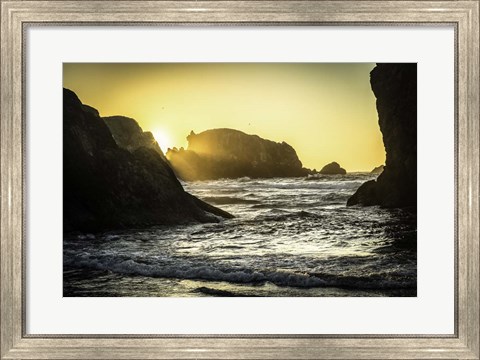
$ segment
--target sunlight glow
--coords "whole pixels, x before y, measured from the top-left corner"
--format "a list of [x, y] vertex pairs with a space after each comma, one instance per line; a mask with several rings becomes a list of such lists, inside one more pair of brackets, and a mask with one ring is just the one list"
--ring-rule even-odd
[[174, 146], [170, 138], [167, 133], [163, 130], [156, 129], [152, 131], [152, 133], [159, 145], [162, 151], [165, 153], [167, 152], [168, 148], [172, 148]]

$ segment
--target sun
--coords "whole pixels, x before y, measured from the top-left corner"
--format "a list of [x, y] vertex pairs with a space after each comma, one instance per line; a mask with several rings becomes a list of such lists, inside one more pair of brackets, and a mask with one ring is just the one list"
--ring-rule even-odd
[[161, 149], [165, 154], [168, 149], [168, 148], [172, 148], [173, 146], [171, 139], [165, 131], [156, 129], [156, 130], [151, 131], [155, 139], [158, 143]]

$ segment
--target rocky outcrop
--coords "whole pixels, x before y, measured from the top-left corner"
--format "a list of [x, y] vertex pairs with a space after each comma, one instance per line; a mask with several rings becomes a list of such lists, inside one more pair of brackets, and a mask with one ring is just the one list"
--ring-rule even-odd
[[377, 99], [376, 104], [379, 120], [380, 129], [383, 135], [383, 140], [386, 152], [386, 162], [383, 173], [374, 181], [370, 181], [362, 185], [352, 197], [348, 200], [347, 205], [361, 204], [366, 205], [380, 205], [386, 207], [399, 207], [416, 206], [417, 191], [417, 64], [391, 64], [377, 64], [370, 74], [371, 87]]
[[64, 232], [79, 231], [96, 231], [132, 227], [142, 227], [154, 225], [218, 221], [218, 216], [231, 217], [228, 213], [207, 204], [185, 192], [168, 164], [152, 146], [129, 147], [119, 140], [128, 150], [118, 146], [105, 122], [95, 109], [82, 105], [76, 94], [64, 88], [63, 95], [63, 220]]
[[380, 165], [380, 166], [374, 168], [370, 173], [373, 174], [381, 174], [384, 170], [384, 165]]
[[135, 120], [127, 117], [120, 116], [102, 117], [107, 125], [114, 139], [119, 146], [132, 152], [141, 147], [153, 149], [164, 158], [164, 154], [151, 132], [144, 132]]
[[188, 142], [188, 150], [169, 149], [166, 155], [168, 160], [179, 177], [185, 180], [206, 180], [224, 178], [237, 178], [241, 177], [260, 178], [305, 176], [310, 172], [304, 168], [295, 151], [290, 145], [284, 142], [279, 143], [264, 139], [256, 135], [249, 135], [237, 130], [229, 129], [213, 129], [196, 134], [192, 131], [187, 138]]
[[341, 167], [337, 162], [333, 162], [326, 165], [321, 169], [319, 173], [323, 175], [344, 175], [346, 174], [346, 170], [342, 168]]

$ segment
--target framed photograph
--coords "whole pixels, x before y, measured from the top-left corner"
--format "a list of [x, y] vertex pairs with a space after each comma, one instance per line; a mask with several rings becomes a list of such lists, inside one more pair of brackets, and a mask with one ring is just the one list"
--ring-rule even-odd
[[0, 1], [1, 5], [1, 238], [0, 329], [1, 359], [148, 359], [320, 358], [356, 359], [410, 358], [479, 359], [479, 213], [479, 5], [477, 1]]

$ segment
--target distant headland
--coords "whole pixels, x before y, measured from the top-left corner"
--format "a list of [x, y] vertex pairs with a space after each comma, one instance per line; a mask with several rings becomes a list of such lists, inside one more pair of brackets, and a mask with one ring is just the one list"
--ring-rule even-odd
[[242, 177], [259, 178], [286, 177], [300, 177], [313, 173], [308, 169], [303, 167], [293, 147], [285, 142], [279, 143], [232, 129], [213, 129], [196, 134], [192, 131], [187, 137], [188, 143], [188, 149], [168, 149], [166, 156], [179, 178], [186, 180], [213, 180], [223, 178], [238, 178]]

